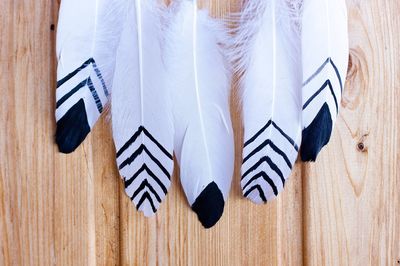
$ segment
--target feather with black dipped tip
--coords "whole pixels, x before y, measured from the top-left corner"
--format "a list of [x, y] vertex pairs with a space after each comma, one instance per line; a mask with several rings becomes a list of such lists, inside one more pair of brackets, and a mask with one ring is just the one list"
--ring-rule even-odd
[[296, 160], [301, 139], [301, 90], [300, 35], [297, 19], [298, 10], [293, 1], [281, 0], [252, 0], [247, 2], [237, 21], [238, 14], [229, 19], [239, 25], [234, 30], [234, 37], [230, 44], [230, 57], [240, 78], [239, 84], [243, 111], [244, 139], [241, 186], [245, 197], [256, 203], [263, 203], [276, 197], [282, 191]]
[[303, 130], [302, 137], [301, 150], [300, 154], [303, 161], [315, 161], [322, 148], [329, 142], [338, 113], [346, 76], [348, 64], [348, 43], [347, 12], [345, 0], [304, 0], [303, 5], [301, 25], [302, 25], [302, 53], [303, 69], [302, 110], [302, 124]]
[[165, 198], [171, 183], [170, 179], [173, 169], [173, 157], [174, 131], [172, 119], [171, 99], [165, 83], [165, 69], [162, 61], [161, 48], [163, 44], [161, 26], [161, 20], [166, 7], [155, 0], [136, 0], [131, 2], [128, 11], [128, 15], [118, 50], [116, 67], [111, 104], [113, 135], [117, 153], [117, 163], [120, 173], [124, 180], [126, 194], [130, 197], [136, 208], [147, 216], [153, 216], [159, 208], [161, 203]]
[[107, 104], [114, 72], [116, 52], [121, 33], [128, 0], [87, 0], [83, 1], [73, 0], [63, 0], [60, 7], [57, 34], [57, 56], [58, 60], [56, 100], [56, 118], [57, 124], [56, 139], [60, 152], [69, 153], [75, 150], [86, 137], [100, 116]]
[[220, 23], [212, 19], [205, 10], [198, 10], [197, 1], [184, 0], [175, 2], [170, 8], [170, 20], [165, 36], [167, 42], [164, 52], [165, 63], [168, 70], [168, 83], [174, 102], [175, 152], [180, 168], [181, 183], [192, 209], [196, 212], [201, 223], [207, 228], [214, 226], [222, 215], [226, 198], [229, 193], [233, 171], [234, 156], [233, 137], [229, 108], [230, 80], [230, 73], [228, 69], [226, 59], [219, 44], [225, 37], [226, 32]]

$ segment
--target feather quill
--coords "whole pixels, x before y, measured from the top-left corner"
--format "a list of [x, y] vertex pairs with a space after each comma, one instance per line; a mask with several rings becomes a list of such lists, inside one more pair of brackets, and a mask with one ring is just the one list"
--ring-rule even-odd
[[229, 108], [230, 76], [226, 60], [219, 44], [225, 32], [219, 23], [211, 18], [206, 11], [197, 9], [197, 1], [182, 0], [175, 3], [170, 7], [171, 15], [169, 26], [166, 32], [166, 47], [164, 56], [166, 65], [168, 70], [169, 84], [174, 101], [175, 151], [180, 168], [180, 174], [181, 182], [189, 203], [198, 216], [201, 223], [207, 228], [212, 227], [220, 218], [223, 212], [224, 203], [229, 193], [233, 170], [234, 154], [232, 129]]
[[114, 142], [117, 150], [117, 163], [120, 173], [124, 180], [126, 194], [129, 196], [139, 211], [143, 212], [145, 216], [153, 216], [166, 196], [171, 183], [170, 179], [173, 169], [173, 152], [174, 134], [170, 94], [167, 89], [165, 81], [165, 69], [162, 61], [161, 48], [162, 44], [161, 31], [161, 19], [166, 7], [155, 0], [134, 0], [129, 6], [127, 18], [117, 55], [117, 59], [111, 104], [112, 122]]
[[302, 24], [302, 58], [303, 62], [302, 117], [302, 122], [303, 128], [301, 150], [301, 159], [304, 161], [315, 161], [321, 149], [329, 142], [339, 109], [342, 92], [344, 88], [344, 83], [348, 65], [348, 43], [347, 12], [345, 0], [304, 0], [303, 5]]
[[63, 0], [60, 8], [57, 35], [57, 54], [58, 62], [56, 100], [56, 118], [57, 124], [56, 141], [61, 152], [68, 153], [74, 151], [85, 138], [96, 122], [107, 104], [114, 72], [116, 52], [126, 12], [127, 0], [88, 0], [84, 1], [74, 0]]
[[290, 176], [291, 171], [297, 157], [298, 149], [301, 139], [301, 82], [300, 51], [299, 47], [300, 39], [295, 6], [291, 4], [286, 0], [251, 0], [246, 3], [244, 9], [240, 15], [239, 28], [235, 30], [235, 36], [231, 45], [231, 59], [235, 65], [236, 71], [241, 77], [240, 84], [244, 126], [244, 139], [241, 187], [242, 187], [244, 196], [256, 203], [262, 203], [275, 198], [284, 187], [286, 179]]

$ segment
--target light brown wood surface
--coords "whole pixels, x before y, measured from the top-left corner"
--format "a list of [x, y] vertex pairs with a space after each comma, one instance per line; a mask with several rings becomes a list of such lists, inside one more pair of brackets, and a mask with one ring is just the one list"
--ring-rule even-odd
[[[55, 31], [51, 30], [51, 25], [56, 25], [59, 1], [43, 0], [0, 0], [0, 126], [0, 265], [234, 265], [400, 265], [400, 66], [400, 0], [348, 0], [351, 59], [341, 111], [332, 140], [315, 164], [298, 164], [283, 194], [275, 201], [259, 207], [241, 197], [239, 171], [242, 137], [239, 111], [234, 104], [232, 108], [236, 145], [236, 169], [231, 193], [222, 219], [212, 230], [204, 230], [187, 204], [176, 173], [171, 191], [156, 217], [147, 219], [136, 211], [125, 194], [114, 163], [114, 151], [108, 121], [104, 116], [81, 147], [71, 155], [59, 154], [54, 143], [55, 123], [53, 115], [55, 108]], [[239, 9], [241, 0], [209, 1], [202, 2], [211, 8], [216, 16]]]

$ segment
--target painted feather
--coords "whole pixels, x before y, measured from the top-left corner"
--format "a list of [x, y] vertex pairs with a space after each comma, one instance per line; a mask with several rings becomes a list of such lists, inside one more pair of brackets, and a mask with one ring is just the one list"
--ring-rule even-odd
[[126, 194], [130, 197], [136, 208], [147, 216], [152, 216], [159, 208], [166, 195], [171, 183], [170, 179], [173, 169], [173, 155], [174, 134], [170, 96], [165, 83], [165, 70], [162, 60], [161, 49], [162, 45], [161, 18], [166, 8], [154, 0], [136, 0], [131, 2], [117, 55], [117, 59], [111, 104], [113, 135], [117, 152], [116, 157], [118, 168], [124, 181]]
[[302, 23], [302, 58], [303, 62], [302, 117], [303, 130], [301, 148], [301, 159], [304, 161], [315, 161], [320, 151], [329, 141], [338, 113], [348, 65], [348, 54], [349, 50], [348, 43], [347, 14], [346, 4], [344, 0], [304, 0], [303, 6]]
[[60, 7], [57, 37], [57, 52], [58, 62], [56, 100], [56, 118], [57, 124], [56, 139], [60, 152], [69, 153], [76, 149], [89, 133], [107, 104], [112, 82], [115, 64], [116, 51], [119, 41], [128, 0], [63, 0]]
[[183, 0], [175, 3], [170, 7], [171, 13], [171, 18], [166, 34], [166, 47], [164, 57], [168, 72], [168, 82], [174, 102], [175, 152], [180, 168], [180, 174], [181, 182], [190, 205], [197, 214], [200, 221], [206, 228], [212, 227], [222, 216], [225, 200], [229, 193], [233, 170], [234, 158], [233, 135], [229, 110], [230, 76], [225, 58], [219, 45], [224, 32], [218, 22], [211, 19], [206, 11], [198, 10], [196, 1]]
[[299, 29], [296, 18], [297, 11], [294, 5], [289, 4], [288, 0], [253, 0], [247, 2], [241, 14], [240, 23], [231, 47], [231, 57], [236, 66], [236, 71], [241, 77], [240, 84], [244, 126], [244, 141], [241, 185], [244, 196], [256, 203], [263, 203], [276, 197], [282, 191], [296, 160], [301, 139], [301, 85], [300, 40]]

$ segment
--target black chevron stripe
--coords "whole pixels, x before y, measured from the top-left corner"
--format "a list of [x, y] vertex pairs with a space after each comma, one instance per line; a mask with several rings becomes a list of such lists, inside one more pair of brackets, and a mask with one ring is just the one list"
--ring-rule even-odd
[[[336, 76], [339, 82], [341, 91], [343, 91], [343, 85], [342, 80], [337, 67], [333, 61], [330, 57], [325, 60], [325, 61], [316, 71], [316, 72], [311, 75], [303, 84], [303, 87], [307, 85], [308, 84], [320, 74], [323, 70], [329, 64], [333, 67]], [[325, 82], [318, 91], [313, 94], [307, 101], [303, 106], [303, 110], [307, 108], [307, 107], [322, 91], [328, 87], [329, 88], [334, 100], [336, 108], [336, 113], [338, 113], [338, 103], [337, 98], [334, 92], [330, 79], [329, 79], [325, 81]]]
[[133, 194], [131, 198], [132, 200], [142, 191], [147, 188], [156, 198], [159, 203], [161, 203], [162, 200], [161, 199], [155, 190], [148, 181], [149, 180], [145, 179]]
[[277, 129], [281, 135], [287, 139], [297, 152], [298, 152], [299, 149], [298, 146], [293, 139], [286, 134], [274, 121], [270, 120], [269, 120], [266, 125], [257, 132], [254, 136], [244, 143], [244, 147], [248, 146], [250, 144], [256, 140], [271, 124], [275, 129]]
[[278, 194], [278, 190], [275, 184], [271, 178], [263, 171], [253, 177], [243, 186], [243, 190], [247, 190], [246, 189], [251, 183], [260, 178], [263, 178], [271, 187], [272, 188], [275, 195], [276, 197]]
[[[154, 213], [156, 213], [157, 209], [155, 207], [152, 199], [150, 195], [146, 190], [142, 195], [142, 196], [139, 201], [136, 208], [138, 209], [136, 210], [139, 210], [141, 206], [144, 202], [147, 199], [149, 202], [151, 206]], [[131, 200], [133, 200], [132, 198]]]
[[92, 64], [94, 68], [96, 74], [102, 85], [104, 92], [107, 97], [109, 96], [109, 93], [106, 85], [102, 75], [98, 67], [97, 66], [96, 62], [93, 60]]
[[90, 77], [87, 80], [87, 84], [91, 92], [96, 104], [97, 110], [98, 108], [99, 113], [102, 113], [103, 111], [103, 107], [97, 92]]
[[124, 181], [125, 187], [126, 188], [128, 188], [137, 177], [144, 171], [146, 171], [148, 175], [154, 179], [166, 195], [167, 193], [167, 189], [165, 186], [155, 174], [148, 168], [146, 164], [143, 164], [141, 168], [131, 177], [127, 179], [125, 177], [125, 183]]
[[303, 110], [307, 108], [307, 106], [323, 91], [326, 87], [330, 87], [329, 88], [334, 100], [336, 108], [336, 113], [338, 113], [338, 104], [336, 96], [333, 90], [333, 88], [330, 80], [328, 79], [321, 87], [320, 89], [311, 96], [303, 106]]
[[260, 185], [256, 185], [252, 187], [244, 194], [244, 197], [246, 197], [253, 191], [257, 189], [259, 193], [260, 198], [264, 201], [262, 202], [267, 202], [267, 200], [263, 191]]
[[337, 67], [331, 58], [329, 58], [329, 61], [333, 67], [336, 75], [339, 81], [340, 87], [341, 88], [341, 92], [343, 92], [343, 85], [341, 75], [340, 77], [339, 71]]
[[250, 144], [256, 140], [272, 123], [272, 120], [269, 120], [266, 125], [259, 130], [254, 136], [244, 143], [244, 147], [248, 146]]
[[341, 91], [343, 91], [343, 85], [342, 80], [337, 67], [333, 61], [331, 57], [328, 57], [322, 65], [317, 69], [315, 73], [314, 73], [303, 83], [303, 87], [307, 85], [309, 83], [315, 78], [317, 77], [320, 72], [322, 72], [322, 71], [328, 63], [333, 67], [338, 80], [340, 85]]
[[285, 182], [285, 179], [283, 175], [283, 174], [279, 168], [268, 156], [264, 156], [253, 166], [250, 168], [243, 174], [242, 179], [243, 179], [252, 172], [256, 170], [262, 163], [266, 162], [274, 172], [278, 173], [277, 174], [280, 178], [284, 186]]
[[81, 82], [75, 87], [70, 91], [64, 95], [61, 99], [57, 101], [56, 106], [56, 108], [58, 108], [74, 94], [82, 88], [87, 85], [87, 79], [86, 79]]
[[139, 127], [139, 128], [125, 144], [117, 151], [116, 156], [118, 159], [122, 154], [122, 153], [126, 151], [129, 147], [129, 146], [133, 144], [140, 135], [142, 132], [142, 126]]
[[65, 77], [58, 81], [57, 84], [57, 88], [58, 88], [77, 74], [82, 70], [84, 69], [90, 64], [94, 63], [94, 59], [93, 58], [89, 58], [89, 59], [82, 64], [82, 65], [72, 72]]
[[149, 150], [148, 150], [144, 144], [141, 144], [139, 148], [129, 157], [119, 165], [119, 170], [122, 170], [125, 166], [129, 165], [144, 151], [150, 158], [153, 162], [157, 164], [157, 165], [168, 178], [169, 179], [170, 179], [170, 175], [169, 173], [160, 162], [157, 158], [153, 156]]
[[[67, 100], [78, 91], [82, 88], [87, 85], [89, 88], [93, 98], [94, 98], [99, 113], [102, 113], [103, 109], [103, 106], [100, 100], [97, 92], [90, 77], [90, 76], [82, 81], [70, 91], [61, 98], [56, 104], [56, 108], [58, 108]], [[79, 67], [75, 70], [57, 82], [57, 89], [61, 86], [76, 75], [90, 64], [92, 64], [94, 70], [97, 76], [101, 82], [106, 96], [108, 95], [108, 91], [105, 84], [104, 80], [99, 69], [98, 69], [94, 59], [90, 58]]]
[[264, 147], [269, 146], [278, 154], [283, 158], [290, 169], [292, 169], [292, 165], [289, 159], [285, 153], [280, 149], [269, 139], [268, 139], [262, 143], [246, 156], [243, 160], [243, 164], [253, 156], [264, 148]]
[[153, 137], [143, 126], [140, 126], [136, 132], [134, 134], [118, 151], [116, 157], [117, 155], [117, 158], [122, 155], [122, 153], [128, 149], [137, 139], [140, 135], [142, 133], [143, 133], [166, 155], [169, 159], [173, 160], [173, 156]]

